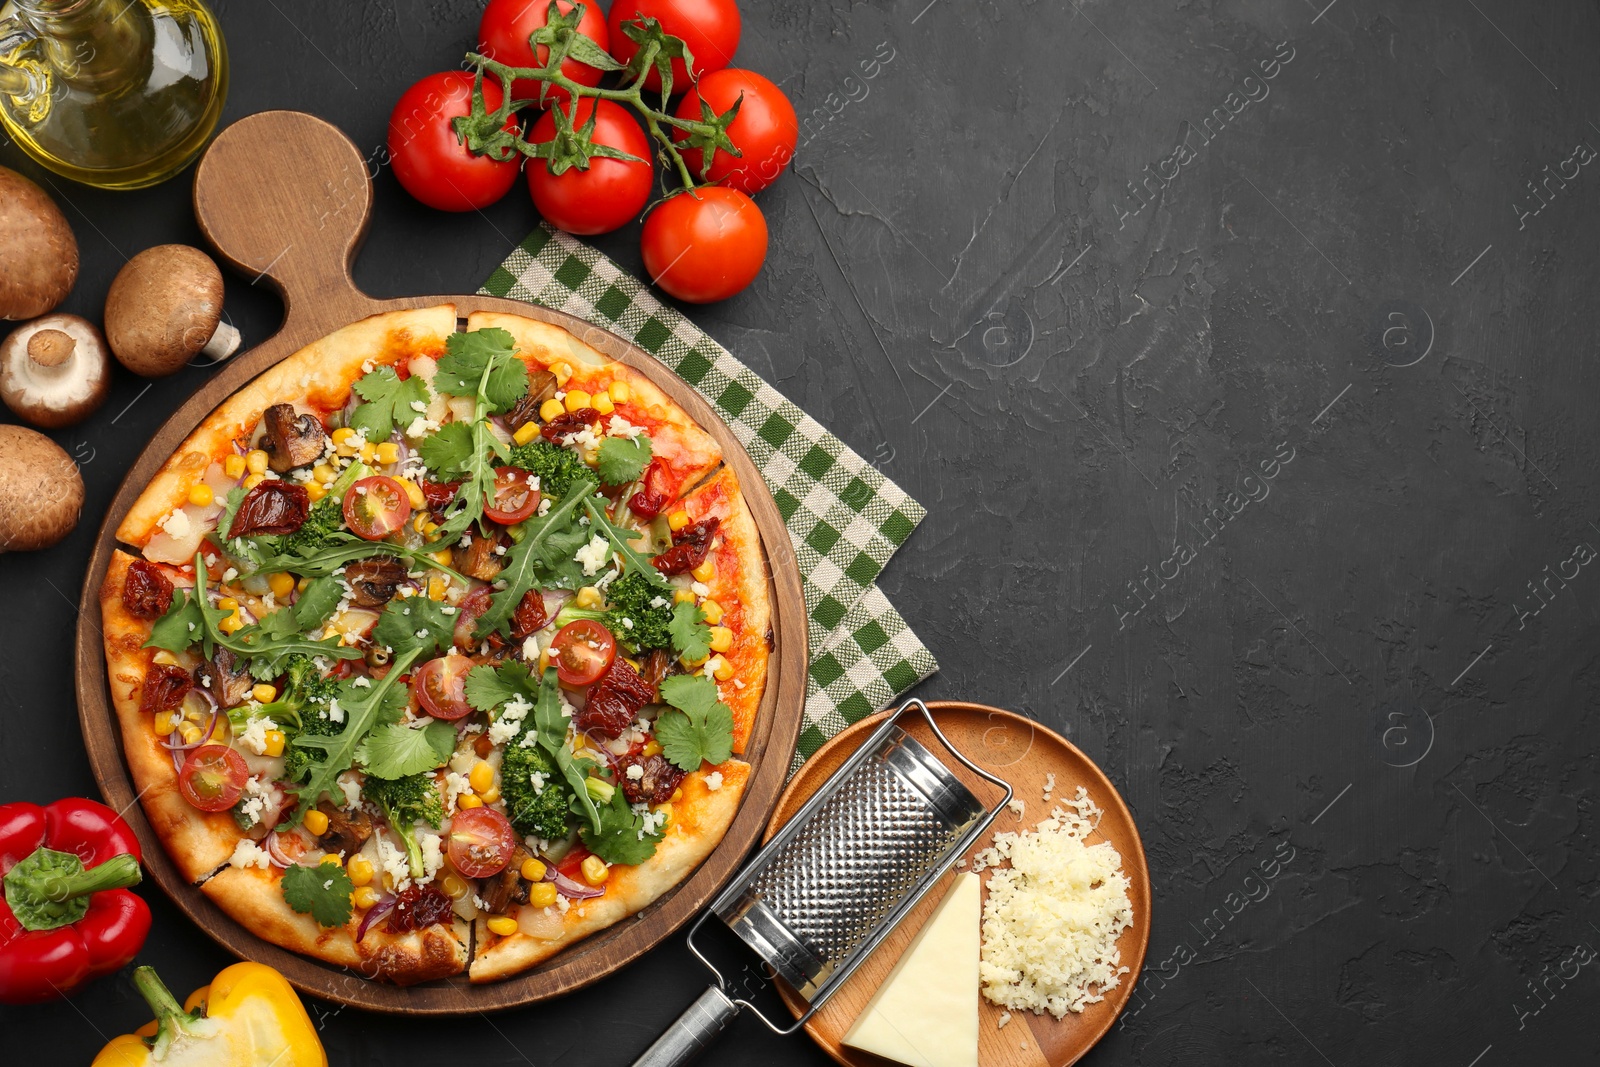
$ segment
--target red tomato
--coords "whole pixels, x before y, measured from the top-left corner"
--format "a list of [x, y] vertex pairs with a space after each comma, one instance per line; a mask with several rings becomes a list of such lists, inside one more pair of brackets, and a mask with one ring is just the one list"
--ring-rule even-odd
[[501, 466], [495, 470], [495, 494], [493, 500], [484, 506], [484, 514], [493, 521], [505, 525], [511, 525], [527, 518], [534, 513], [541, 501], [541, 493], [531, 486], [532, 473], [520, 468]]
[[[528, 177], [533, 203], [548, 223], [573, 234], [591, 235], [609, 232], [638, 217], [649, 200], [653, 183], [649, 138], [628, 111], [616, 102], [583, 98], [572, 121], [575, 129], [584, 126], [592, 113], [597, 115], [594, 141], [638, 157], [633, 162], [592, 156], [587, 171], [573, 167], [558, 175], [551, 174], [544, 159], [529, 159]], [[548, 112], [536, 122], [529, 140], [541, 144], [555, 139], [555, 121]]]
[[411, 686], [421, 708], [434, 718], [446, 721], [460, 720], [473, 710], [465, 697], [465, 681], [474, 664], [465, 656], [451, 654], [428, 661], [412, 675]]
[[[715, 154], [705, 178], [752, 195], [771, 184], [794, 156], [798, 137], [798, 120], [792, 104], [777, 85], [756, 72], [738, 69], [724, 69], [704, 75], [678, 106], [675, 113], [677, 118], [697, 121], [702, 118], [702, 100], [717, 114], [723, 114], [739, 101], [739, 110], [726, 132], [743, 155], [737, 158], [724, 151]], [[683, 151], [686, 164], [697, 180], [701, 178], [703, 150], [696, 148]], [[680, 131], [676, 135], [681, 140], [687, 136]]]
[[[448, 71], [424, 77], [403, 94], [389, 118], [388, 149], [398, 181], [414, 198], [431, 207], [449, 212], [481, 209], [501, 199], [516, 181], [519, 165], [517, 157], [504, 162], [472, 154], [457, 138], [450, 119], [470, 112], [473, 75], [462, 71]], [[491, 111], [499, 106], [504, 97], [497, 81], [486, 78], [483, 89], [485, 104]], [[508, 118], [505, 130], [517, 130], [514, 117]]]
[[[549, 46], [540, 45], [536, 59], [528, 38], [548, 23], [548, 0], [490, 0], [480, 22], [480, 53], [492, 59], [516, 67], [543, 67], [548, 60]], [[601, 49], [609, 49], [609, 30], [596, 0], [587, 0], [578, 25], [578, 31], [596, 42]], [[561, 65], [561, 73], [581, 85], [597, 86], [604, 72], [568, 57]], [[538, 101], [544, 83], [533, 79], [519, 79], [513, 83], [513, 96]], [[569, 99], [568, 91], [558, 86], [550, 86], [543, 99], [563, 106]], [[568, 0], [560, 0], [560, 12], [569, 13], [574, 5]]]
[[501, 873], [509, 865], [519, 841], [507, 817], [493, 808], [483, 806], [458, 811], [452, 818], [447, 847], [450, 862], [462, 876], [470, 878], [485, 878]]
[[767, 252], [768, 230], [761, 211], [747, 195], [734, 189], [711, 185], [676, 195], [661, 204], [647, 218], [642, 231], [642, 255], [645, 268], [652, 281], [670, 295], [689, 303], [709, 303], [725, 299], [746, 288], [759, 272]]
[[616, 641], [610, 631], [599, 622], [589, 619], [581, 619], [565, 625], [557, 632], [550, 647], [551, 657], [557, 668], [559, 681], [570, 688], [576, 688], [592, 684], [607, 672], [616, 656]]
[[241, 755], [225, 745], [207, 744], [192, 751], [188, 756], [179, 774], [179, 789], [184, 798], [197, 809], [208, 812], [218, 812], [228, 810], [237, 802], [249, 777], [248, 767]]
[[343, 499], [343, 514], [345, 522], [355, 534], [367, 540], [380, 540], [401, 527], [410, 518], [411, 506], [406, 490], [394, 479], [387, 476], [373, 476], [357, 480]]
[[488, 609], [493, 591], [487, 587], [481, 587], [466, 596], [459, 605], [454, 629], [453, 640], [454, 646], [470, 653], [479, 647], [480, 641], [475, 635], [478, 619]]
[[[735, 0], [614, 0], [608, 20], [612, 55], [626, 65], [638, 50], [638, 46], [622, 29], [623, 22], [642, 17], [653, 17], [659, 21], [665, 33], [683, 39], [694, 60], [693, 72], [696, 77], [729, 66], [738, 47], [741, 31], [741, 18]], [[691, 81], [682, 59], [673, 59], [672, 63], [673, 93], [682, 93], [690, 87]], [[659, 73], [652, 70], [645, 83], [647, 88], [660, 91]]]

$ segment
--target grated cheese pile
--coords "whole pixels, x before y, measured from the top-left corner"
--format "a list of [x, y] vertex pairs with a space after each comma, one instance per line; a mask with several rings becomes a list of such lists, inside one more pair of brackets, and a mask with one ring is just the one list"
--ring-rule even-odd
[[1101, 812], [1081, 785], [1075, 795], [1029, 832], [996, 834], [993, 846], [974, 857], [974, 870], [994, 867], [983, 912], [980, 975], [984, 997], [1005, 1009], [1050, 1012], [1057, 1020], [1103, 999], [1129, 969], [1121, 965], [1116, 940], [1133, 922], [1127, 881], [1117, 849], [1105, 842], [1086, 846], [1082, 840], [1097, 827]]

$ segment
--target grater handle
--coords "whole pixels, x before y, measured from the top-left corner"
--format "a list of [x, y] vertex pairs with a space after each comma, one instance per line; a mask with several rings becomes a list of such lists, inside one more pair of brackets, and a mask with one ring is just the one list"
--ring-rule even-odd
[[702, 1053], [740, 1011], [740, 1006], [733, 1001], [717, 986], [710, 986], [689, 1007], [670, 1028], [635, 1061], [634, 1067], [678, 1067], [689, 1062]]

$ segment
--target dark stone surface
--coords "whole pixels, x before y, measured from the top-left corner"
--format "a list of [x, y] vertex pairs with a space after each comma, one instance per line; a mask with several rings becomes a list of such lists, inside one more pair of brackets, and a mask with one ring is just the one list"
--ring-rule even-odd
[[[883, 577], [885, 589], [943, 663], [922, 693], [1018, 707], [1067, 734], [1108, 770], [1139, 819], [1152, 867], [1157, 908], [1145, 979], [1131, 1012], [1086, 1063], [1507, 1063], [1592, 1055], [1597, 973], [1559, 965], [1600, 940], [1594, 806], [1597, 751], [1595, 512], [1596, 171], [1586, 165], [1539, 210], [1528, 183], [1600, 139], [1591, 108], [1600, 20], [1594, 3], [1152, 0], [1053, 3], [789, 1], [748, 7], [739, 62], [772, 75], [805, 113], [838, 111], [763, 200], [773, 253], [752, 290], [693, 318], [925, 503], [931, 515]], [[71, 631], [85, 556], [100, 512], [137, 448], [207, 373], [195, 368], [147, 388], [124, 373], [102, 415], [56, 437], [80, 459], [89, 486], [88, 520], [64, 545], [40, 555], [2, 557], [0, 800], [93, 792], [71, 700]], [[235, 58], [229, 120], [268, 107], [304, 108], [334, 121], [375, 151], [398, 92], [473, 44], [476, 4], [229, 2], [219, 5]], [[544, 1008], [433, 1025], [313, 1006], [335, 1064], [627, 1062], [694, 996], [702, 977], [676, 942], [599, 986]], [[444, 216], [418, 207], [384, 171], [359, 281], [375, 295], [472, 290], [536, 220], [521, 191], [482, 215]], [[95, 315], [122, 257], [156, 242], [197, 240], [183, 179], [134, 196], [97, 193], [53, 180], [84, 246], [84, 276], [67, 308]], [[126, 983], [112, 980], [63, 1005], [3, 1013], [14, 1057], [74, 1063], [146, 1016]], [[143, 956], [184, 992], [230, 961], [152, 891], [157, 925]], [[706, 1063], [824, 1062], [803, 1037], [779, 1041], [744, 1019]], [[276, 302], [232, 279], [228, 310], [251, 341], [276, 324]], [[599, 243], [637, 272], [635, 227]], [[857, 61], [893, 52], [864, 84]], [[1127, 184], [1165, 170], [1140, 197]]]

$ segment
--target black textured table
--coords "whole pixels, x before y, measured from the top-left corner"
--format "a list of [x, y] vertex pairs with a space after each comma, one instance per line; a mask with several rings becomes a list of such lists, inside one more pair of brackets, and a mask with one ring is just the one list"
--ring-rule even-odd
[[[943, 664], [921, 693], [1018, 708], [1066, 734], [1106, 769], [1141, 822], [1157, 903], [1146, 973], [1128, 1013], [1086, 1063], [1504, 1064], [1593, 1055], [1596, 926], [1597, 596], [1596, 240], [1600, 193], [1595, 4], [1506, 0], [1303, 0], [820, 3], [747, 4], [739, 62], [779, 80], [808, 121], [795, 171], [763, 195], [773, 250], [755, 287], [723, 305], [689, 311], [700, 325], [928, 505], [930, 516], [884, 574], [883, 587]], [[537, 221], [523, 190], [483, 214], [439, 215], [410, 202], [382, 165], [385, 118], [402, 88], [474, 44], [476, 3], [220, 3], [234, 58], [228, 121], [264, 108], [304, 108], [337, 123], [374, 154], [377, 217], [355, 276], [375, 296], [473, 289]], [[101, 415], [56, 437], [81, 463], [90, 496], [83, 525], [52, 551], [1, 557], [0, 801], [93, 792], [71, 697], [71, 636], [84, 561], [102, 509], [139, 446], [208, 372], [193, 369], [151, 385], [121, 373]], [[697, 993], [703, 979], [677, 940], [603, 984], [546, 1007], [440, 1025], [312, 1006], [334, 1064], [627, 1062]], [[96, 193], [49, 177], [83, 245], [84, 274], [66, 309], [95, 316], [123, 258], [155, 242], [198, 242], [185, 177], [138, 195]], [[14, 1062], [86, 1063], [102, 1041], [148, 1017], [127, 982], [113, 979], [42, 1010], [0, 1010]], [[155, 926], [144, 955], [182, 995], [231, 961], [152, 890]], [[746, 1018], [706, 1062], [823, 1063], [804, 1037], [777, 1040]], [[276, 301], [232, 278], [227, 309], [251, 344], [275, 328]], [[637, 273], [636, 226], [598, 243]], [[41, 176], [9, 145], [0, 162]]]

